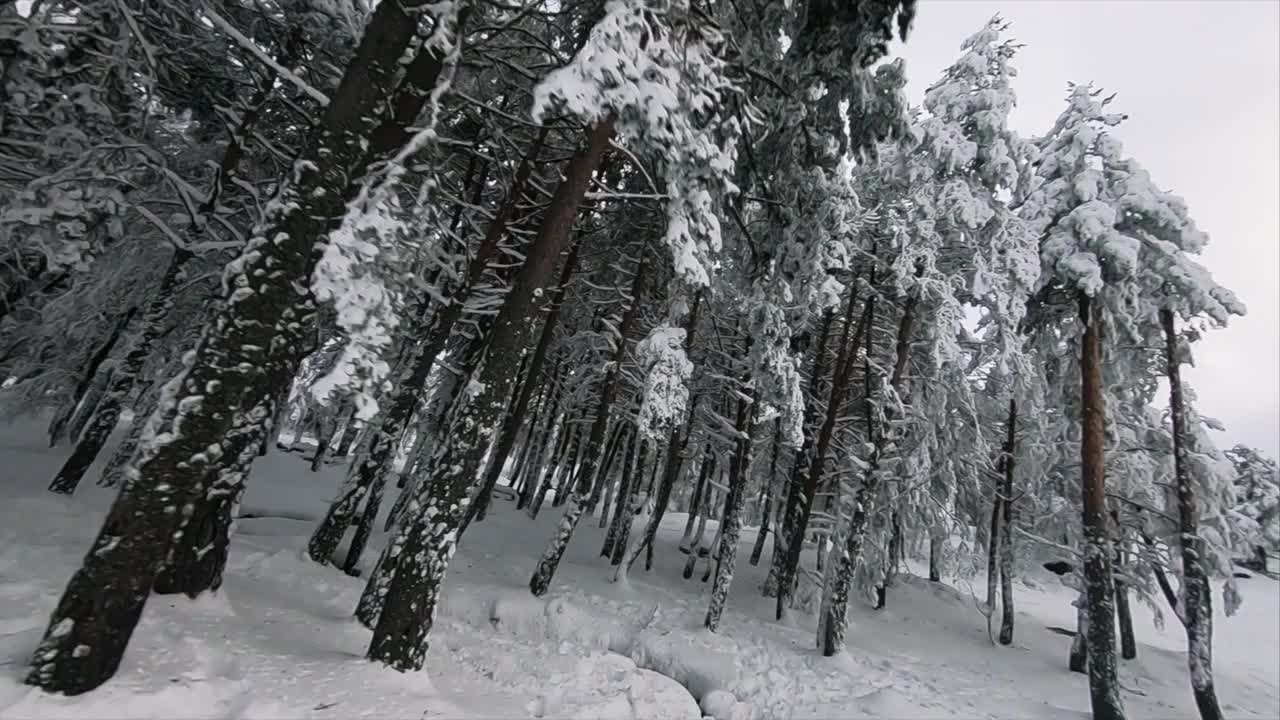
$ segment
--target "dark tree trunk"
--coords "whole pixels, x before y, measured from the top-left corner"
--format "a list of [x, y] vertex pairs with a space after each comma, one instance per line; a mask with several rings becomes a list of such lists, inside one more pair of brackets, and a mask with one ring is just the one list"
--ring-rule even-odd
[[1068, 666], [1070, 671], [1087, 675], [1088, 661], [1088, 638], [1089, 616], [1087, 608], [1087, 597], [1081, 592], [1076, 601], [1077, 613], [1077, 625], [1076, 632], [1070, 649]]
[[[741, 514], [746, 495], [751, 455], [752, 438], [754, 434], [755, 396], [754, 391], [750, 400], [740, 398], [734, 429], [743, 435], [735, 442], [735, 451], [728, 468], [727, 489], [721, 521], [717, 536], [715, 577], [704, 625], [711, 632], [717, 631], [728, 597], [734, 574], [741, 524]], [[749, 338], [744, 356], [751, 350]]]
[[699, 468], [698, 479], [691, 496], [685, 529], [679, 546], [682, 552], [688, 552], [691, 543], [696, 522], [701, 513], [703, 500], [710, 475], [714, 472], [717, 459], [710, 442], [705, 445], [703, 460]]
[[75, 412], [71, 417], [65, 433], [67, 438], [73, 443], [78, 443], [81, 438], [86, 427], [99, 408], [116, 373], [115, 368], [104, 365], [94, 379]]
[[1105, 411], [1102, 372], [1102, 349], [1103, 319], [1088, 296], [1080, 295], [1080, 319], [1084, 325], [1081, 366], [1082, 378], [1082, 438], [1081, 445], [1083, 520], [1085, 546], [1083, 572], [1087, 603], [1088, 625], [1087, 643], [1089, 683], [1093, 715], [1096, 720], [1123, 720], [1125, 715], [1121, 701], [1117, 669], [1115, 615], [1109, 532], [1107, 526], [1105, 491]]
[[1013, 483], [1016, 466], [1016, 442], [1017, 408], [1016, 400], [1010, 398], [1002, 482], [1001, 498], [1002, 516], [1001, 527], [1002, 531], [999, 538], [1002, 606], [1002, 617], [999, 641], [1002, 645], [1011, 645], [1013, 641], [1015, 618], [1014, 600], [1012, 583], [1013, 565]]
[[1180, 374], [1180, 362], [1174, 316], [1172, 311], [1166, 308], [1159, 311], [1165, 338], [1165, 356], [1170, 384], [1170, 408], [1173, 425], [1175, 476], [1178, 501], [1179, 537], [1181, 548], [1183, 573], [1182, 594], [1182, 617], [1188, 640], [1188, 663], [1193, 693], [1202, 720], [1221, 720], [1223, 715], [1216, 696], [1212, 666], [1212, 593], [1204, 564], [1204, 543], [1198, 532], [1198, 510], [1194, 483], [1189, 464], [1189, 452], [1186, 446], [1187, 418]]
[[[371, 487], [384, 485], [402, 438], [417, 407], [421, 388], [425, 385], [436, 359], [444, 349], [454, 326], [462, 314], [465, 296], [481, 277], [503, 238], [545, 137], [543, 130], [523, 157], [513, 181], [512, 190], [489, 225], [479, 247], [469, 261], [462, 287], [457, 288], [447, 305], [429, 312], [430, 297], [423, 299], [416, 311], [418, 318], [431, 317], [423, 329], [426, 339], [405, 357], [406, 365], [389, 408], [370, 431], [369, 453], [351, 467], [344, 489], [313, 534], [308, 546], [308, 556], [316, 562], [327, 563], [341, 540], [354, 512]], [[486, 178], [482, 172], [472, 200], [478, 200]], [[514, 275], [518, 266], [512, 265], [499, 272], [500, 277]]]
[[[624, 440], [624, 436], [629, 424], [623, 417], [616, 424], [606, 450], [602, 466], [588, 506], [588, 514], [593, 513], [596, 506], [600, 506], [600, 528], [606, 527], [614, 492], [614, 468], [619, 448]], [[599, 504], [603, 499], [603, 505]]]
[[929, 549], [929, 580], [932, 582], [940, 582], [941, 575], [940, 566], [943, 539], [940, 535], [931, 533]]
[[616, 497], [612, 521], [609, 525], [601, 551], [601, 556], [609, 558], [612, 565], [620, 564], [625, 547], [624, 524], [629, 525], [632, 510], [633, 482], [643, 471], [648, 444], [640, 436], [639, 431], [633, 431], [628, 438], [628, 446], [623, 461], [623, 471]]
[[317, 445], [309, 465], [310, 472], [318, 472], [322, 466], [334, 437], [337, 433], [338, 418], [330, 411], [324, 409], [317, 411], [317, 432], [316, 437]]
[[50, 447], [56, 447], [64, 438], [66, 427], [93, 381], [100, 367], [107, 359], [137, 311], [137, 307], [131, 307], [118, 318], [115, 326], [97, 350], [89, 359], [68, 401], [55, 416], [49, 426]]
[[[1116, 601], [1116, 608], [1122, 659], [1127, 660], [1137, 659], [1137, 649], [1132, 616], [1129, 601], [1127, 585], [1119, 576], [1115, 578]], [[1124, 564], [1123, 553], [1117, 548], [1114, 560], [1116, 568], [1122, 572]]]
[[464, 512], [491, 434], [497, 427], [514, 380], [513, 373], [521, 353], [532, 343], [531, 322], [543, 293], [537, 292], [551, 280], [556, 262], [562, 252], [591, 179], [613, 135], [614, 118], [610, 117], [590, 130], [586, 146], [574, 155], [544, 214], [541, 227], [497, 315], [486, 361], [475, 375], [480, 391], [460, 410], [433, 457], [427, 480], [418, 487], [416, 500], [422, 511], [411, 521], [404, 524], [390, 545], [392, 549], [385, 561], [392, 564], [385, 591], [375, 587], [375, 602], [382, 605], [367, 656], [403, 671], [421, 669], [427, 648], [426, 639], [433, 622], [441, 583], [455, 547], [454, 534]]
[[159, 286], [144, 312], [142, 332], [126, 354], [114, 374], [89, 427], [50, 485], [51, 491], [69, 494], [74, 492], [84, 475], [95, 460], [114, 430], [129, 393], [162, 329], [163, 321], [171, 308], [173, 291], [185, 277], [183, 268], [190, 255], [185, 250], [175, 250]]
[[[854, 324], [857, 301], [856, 283], [851, 283], [845, 309], [839, 347], [835, 363], [831, 389], [826, 406], [823, 422], [810, 454], [802, 451], [797, 460], [797, 467], [802, 468], [800, 483], [791, 485], [792, 494], [801, 493], [793, 502], [789, 496], [788, 505], [791, 534], [785, 542], [787, 552], [780, 576], [775, 612], [776, 619], [782, 619], [794, 588], [805, 534], [810, 520], [816, 491], [824, 473], [827, 455], [847, 389], [853, 363], [866, 331], [874, 305], [869, 298], [855, 331]], [[814, 371], [822, 369], [818, 365], [824, 354], [820, 346]], [[820, 373], [811, 380], [815, 386], [822, 380]]]
[[[275, 387], [287, 386], [301, 359], [302, 329], [311, 325], [315, 303], [295, 289], [309, 279], [324, 247], [323, 239], [344, 213], [343, 190], [350, 178], [363, 175], [359, 154], [378, 118], [375, 108], [390, 94], [403, 54], [416, 34], [420, 16], [406, 14], [401, 3], [378, 3], [351, 62], [289, 177], [282, 183], [244, 252], [227, 273], [228, 294], [193, 354], [187, 370], [173, 381], [176, 398], [157, 409], [159, 437], [148, 442], [131, 463], [130, 475], [79, 570], [73, 575], [35, 652], [27, 682], [53, 692], [76, 694], [94, 689], [114, 675], [168, 548], [184, 531], [183, 515], [165, 509], [204, 502], [208, 480], [239, 463], [244, 452], [254, 455], [262, 421], [244, 417]], [[429, 84], [434, 87], [445, 58], [438, 58]]]
[[352, 576], [358, 576], [357, 567], [372, 531], [382, 504], [382, 498], [388, 478], [388, 473], [379, 473], [370, 488], [354, 534], [348, 549], [348, 553], [342, 566], [343, 571]]
[[489, 503], [491, 494], [497, 483], [525, 416], [535, 385], [534, 379], [540, 374], [557, 326], [568, 281], [576, 270], [578, 254], [582, 241], [573, 245], [565, 261], [536, 346], [528, 362], [526, 380], [519, 389], [517, 397], [503, 419], [497, 442], [490, 455], [489, 465], [486, 471], [477, 500], [465, 516], [457, 532], [460, 538], [478, 511], [482, 511]]
[[554, 574], [586, 507], [595, 478], [598, 460], [605, 438], [621, 372], [621, 367], [628, 344], [628, 335], [639, 313], [646, 269], [643, 253], [635, 269], [629, 296], [630, 301], [619, 324], [615, 351], [602, 380], [601, 394], [596, 410], [596, 414], [583, 449], [581, 461], [571, 493], [570, 506], [563, 515], [558, 527], [538, 563], [530, 580], [530, 591], [537, 598], [547, 593]]
[[551, 377], [552, 387], [549, 397], [542, 412], [542, 420], [538, 428], [528, 468], [521, 469], [525, 479], [517, 501], [517, 510], [529, 508], [537, 495], [539, 482], [545, 462], [549, 444], [555, 427], [555, 420], [560, 408], [560, 398], [564, 384], [559, 375], [559, 365]]
[[775, 420], [774, 438], [772, 444], [769, 471], [764, 482], [764, 503], [762, 508], [760, 525], [749, 561], [750, 565], [757, 566], [762, 555], [766, 538], [768, 534], [773, 504], [773, 498], [775, 491], [774, 483], [781, 444], [781, 420]]
[[990, 515], [989, 533], [987, 541], [986, 607], [985, 612], [988, 634], [991, 635], [992, 623], [996, 608], [996, 595], [999, 579], [999, 555], [1001, 528], [1001, 512], [1002, 500], [997, 486]]

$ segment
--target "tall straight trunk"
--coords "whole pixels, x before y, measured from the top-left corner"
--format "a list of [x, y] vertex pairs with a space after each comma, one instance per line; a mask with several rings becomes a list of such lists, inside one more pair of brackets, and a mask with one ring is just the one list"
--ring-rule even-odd
[[[847, 389], [853, 363], [869, 323], [874, 304], [869, 298], [855, 331], [854, 326], [857, 297], [856, 284], [851, 283], [844, 313], [843, 324], [830, 393], [825, 409], [824, 418], [812, 451], [808, 456], [802, 452], [797, 462], [802, 469], [807, 459], [808, 465], [802, 476], [802, 482], [792, 485], [792, 494], [800, 493], [793, 503], [789, 497], [788, 513], [792, 518], [790, 525], [791, 536], [786, 540], [787, 552], [782, 570], [775, 609], [776, 619], [782, 620], [794, 589], [804, 538], [811, 517], [816, 491], [823, 476], [828, 452]], [[816, 386], [821, 377], [815, 377], [813, 381]]]
[[[221, 478], [255, 455], [263, 419], [247, 417], [275, 387], [286, 386], [301, 362], [302, 332], [314, 320], [314, 301], [296, 288], [306, 285], [324, 249], [324, 239], [345, 212], [341, 194], [350, 178], [361, 176], [360, 152], [377, 121], [377, 108], [391, 92], [403, 55], [417, 32], [421, 14], [448, 13], [435, 18], [442, 33], [453, 27], [461, 3], [444, 6], [424, 5], [410, 16], [402, 3], [378, 3], [357, 49], [292, 171], [279, 186], [243, 254], [227, 268], [227, 294], [180, 376], [174, 379], [153, 423], [159, 432], [141, 446], [128, 471], [129, 479], [107, 514], [101, 530], [54, 611], [47, 632], [36, 649], [27, 682], [49, 691], [76, 694], [97, 688], [115, 672], [167, 551], [184, 530], [184, 514], [165, 509], [203, 503], [209, 478]], [[438, 56], [429, 84], [435, 87], [448, 60]]]
[[555, 426], [555, 420], [560, 408], [560, 398], [564, 384], [559, 375], [559, 365], [551, 377], [552, 389], [542, 412], [542, 418], [538, 425], [529, 465], [522, 470], [525, 479], [517, 500], [517, 510], [528, 508], [535, 498], [545, 459], [551, 448]]
[[[718, 534], [714, 580], [704, 626], [711, 632], [717, 632], [734, 575], [741, 525], [741, 514], [746, 495], [755, 422], [755, 392], [750, 399], [740, 398], [734, 429], [743, 435], [735, 442], [735, 451], [730, 461], [727, 480], [727, 491]], [[748, 337], [747, 350], [744, 355], [749, 351], [751, 341]]]
[[162, 329], [163, 320], [171, 307], [174, 290], [185, 277], [183, 269], [190, 256], [185, 250], [175, 249], [159, 286], [145, 309], [142, 331], [117, 368], [89, 427], [48, 488], [52, 491], [69, 494], [74, 492], [82, 478], [99, 454], [114, 430], [128, 395]]
[[649, 451], [654, 450], [654, 444], [648, 440], [641, 440], [639, 450], [636, 456], [636, 467], [627, 486], [627, 493], [618, 499], [618, 507], [613, 526], [613, 546], [609, 553], [609, 564], [620, 569], [614, 576], [615, 581], [628, 568], [620, 567], [627, 554], [627, 550], [631, 545], [631, 526], [643, 501], [640, 486], [647, 467], [658, 464], [658, 454], [654, 452], [652, 464], [649, 460]]
[[1077, 626], [1075, 635], [1070, 649], [1068, 666], [1070, 671], [1087, 675], [1088, 661], [1088, 641], [1089, 615], [1087, 606], [1088, 602], [1086, 593], [1080, 592], [1074, 604], [1077, 609]]
[[717, 460], [711, 442], [706, 442], [703, 459], [700, 465], [697, 483], [694, 487], [690, 499], [686, 524], [679, 546], [683, 552], [687, 552], [692, 540], [694, 528], [701, 511], [707, 484], [710, 476], [714, 471]]
[[929, 541], [929, 566], [928, 571], [930, 582], [940, 582], [941, 574], [941, 556], [943, 544], [943, 539], [940, 534], [935, 532], [931, 534]]
[[1188, 640], [1188, 663], [1193, 693], [1202, 720], [1220, 720], [1223, 716], [1216, 696], [1212, 666], [1212, 593], [1204, 563], [1204, 543], [1198, 532], [1198, 510], [1186, 443], [1187, 433], [1187, 417], [1180, 373], [1180, 364], [1174, 314], [1169, 308], [1161, 308], [1160, 316], [1165, 338], [1165, 357], [1170, 385], [1170, 408], [1173, 425], [1175, 475], [1178, 503], [1179, 538], [1181, 550], [1183, 574], [1182, 591], [1182, 617]]
[[614, 491], [613, 474], [613, 469], [619, 447], [628, 424], [624, 418], [617, 421], [606, 446], [603, 461], [590, 497], [587, 510], [588, 514], [594, 513], [601, 500], [605, 501], [600, 513], [601, 523], [600, 528], [605, 526], [609, 512], [609, 505]]
[[[814, 357], [810, 373], [809, 388], [806, 394], [802, 425], [805, 437], [800, 448], [795, 452], [785, 488], [785, 502], [781, 508], [782, 516], [775, 533], [769, 578], [764, 588], [766, 597], [772, 591], [777, 597], [783, 594], [780, 589], [784, 583], [788, 585], [787, 594], [791, 592], [795, 576], [791, 571], [791, 540], [794, 536], [802, 545], [794, 549], [798, 558], [802, 550], [803, 533], [797, 534], [796, 529], [803, 513], [805, 474], [807, 467], [807, 459], [812, 451], [818, 419], [817, 390], [826, 374], [826, 354], [825, 349], [834, 321], [834, 311], [829, 309], [823, 313], [813, 350]], [[783, 604], [776, 605], [776, 614], [780, 614]]]
[[602, 449], [602, 458], [594, 480], [590, 488], [590, 493], [587, 500], [585, 512], [589, 516], [593, 514], [604, 495], [606, 485], [610, 484], [610, 470], [621, 434], [622, 430], [626, 423], [625, 419], [621, 419], [613, 424], [612, 430], [607, 431], [608, 438]]
[[309, 465], [310, 472], [318, 472], [326, 459], [329, 448], [338, 429], [338, 418], [330, 411], [323, 410], [317, 413], [317, 431], [316, 436], [317, 444], [312, 458]]
[[760, 525], [749, 561], [750, 565], [757, 566], [762, 555], [765, 543], [769, 530], [773, 506], [773, 499], [776, 490], [774, 480], [776, 473], [781, 444], [781, 422], [779, 418], [775, 423], [774, 435], [772, 444], [769, 471], [765, 478], [763, 487], [764, 499], [762, 508]]
[[116, 323], [101, 345], [90, 357], [68, 401], [55, 416], [49, 426], [50, 447], [56, 447], [64, 438], [66, 427], [80, 404], [81, 404], [101, 365], [107, 360], [115, 346], [137, 312], [137, 307], [131, 307], [116, 319]]
[[[389, 532], [401, 519], [422, 480], [422, 463], [427, 460], [434, 447], [440, 442], [442, 434], [447, 432], [450, 419], [461, 400], [466, 384], [465, 379], [449, 371], [435, 389], [422, 424], [418, 428], [419, 433], [405, 469], [407, 474], [405, 485], [394, 503], [384, 526], [384, 531]], [[483, 351], [481, 338], [472, 338], [459, 355], [465, 360]], [[362, 441], [362, 445], [368, 443], [367, 439]]]
[[1002, 512], [1001, 531], [999, 540], [1002, 608], [1002, 616], [999, 642], [1003, 645], [1011, 645], [1013, 641], [1015, 617], [1013, 589], [1012, 585], [1013, 563], [1013, 484], [1016, 465], [1016, 445], [1017, 409], [1016, 399], [1010, 398], [1001, 493]]
[[[1127, 584], [1118, 575], [1115, 579], [1116, 603], [1116, 611], [1122, 659], [1127, 660], [1137, 659], [1137, 650], [1132, 615], [1129, 601]], [[1122, 573], [1125, 560], [1122, 551], [1117, 548], [1114, 557], [1115, 568]]]
[[[422, 327], [426, 338], [406, 356], [406, 365], [388, 409], [369, 431], [373, 433], [368, 454], [350, 468], [344, 492], [332, 505], [308, 543], [308, 556], [319, 564], [328, 562], [361, 501], [373, 486], [385, 484], [385, 476], [391, 472], [395, 454], [420, 398], [420, 388], [424, 386], [437, 357], [445, 348], [454, 326], [462, 314], [467, 294], [481, 277], [505, 234], [546, 136], [546, 129], [540, 132], [522, 159], [507, 197], [488, 226], [484, 237], [469, 261], [463, 283], [444, 306], [429, 310], [430, 298], [424, 298], [417, 309], [418, 318], [431, 317]], [[485, 184], [483, 172], [476, 186], [474, 200], [478, 200]], [[499, 276], [513, 276], [517, 267], [509, 265]]]
[[583, 434], [590, 431], [579, 424], [574, 429], [568, 452], [565, 457], [567, 461], [558, 463], [553, 488], [553, 495], [552, 508], [562, 507], [569, 499], [573, 492], [574, 483], [578, 476], [578, 472], [584, 448], [583, 441]]
[[358, 576], [357, 567], [372, 532], [374, 524], [381, 508], [382, 498], [388, 478], [388, 473], [380, 473], [375, 479], [369, 490], [345, 559], [342, 565], [343, 571], [352, 576]]
[[638, 482], [638, 478], [643, 472], [648, 446], [638, 429], [630, 433], [626, 454], [623, 460], [623, 469], [616, 498], [612, 521], [609, 525], [601, 551], [601, 557], [610, 558], [612, 566], [622, 562], [622, 550], [626, 545], [624, 531], [629, 525], [634, 506], [632, 499], [634, 495], [633, 484]]
[[1117, 667], [1114, 596], [1112, 583], [1110, 537], [1107, 522], [1105, 491], [1105, 410], [1102, 374], [1102, 349], [1103, 319], [1090, 298], [1082, 294], [1079, 300], [1080, 319], [1084, 327], [1081, 364], [1082, 382], [1082, 405], [1081, 478], [1084, 538], [1085, 545], [1083, 571], [1087, 602], [1088, 626], [1088, 671], [1092, 709], [1095, 720], [1123, 720], [1125, 715], [1121, 701]]
[[887, 606], [887, 590], [892, 584], [896, 576], [902, 552], [902, 544], [903, 540], [900, 519], [896, 511], [891, 514], [891, 532], [886, 554], [886, 560], [883, 581], [877, 586], [877, 600], [875, 609], [880, 610]]
[[1002, 502], [998, 485], [994, 496], [990, 516], [989, 532], [987, 542], [987, 561], [985, 615], [987, 626], [988, 635], [992, 636], [992, 623], [997, 604], [996, 595], [999, 582], [999, 556], [1001, 528], [1001, 512]]
[[83, 434], [86, 427], [101, 405], [102, 400], [115, 375], [116, 369], [109, 364], [104, 363], [86, 392], [79, 406], [69, 420], [65, 434], [72, 443], [78, 443]]
[[565, 245], [594, 172], [614, 133], [614, 120], [611, 116], [590, 129], [585, 147], [575, 153], [543, 216], [542, 225], [496, 317], [486, 360], [473, 377], [480, 392], [469, 398], [436, 451], [429, 469], [430, 477], [418, 487], [412, 521], [404, 524], [392, 541], [386, 562], [394, 564], [385, 591], [377, 591], [382, 606], [367, 656], [403, 671], [421, 669], [427, 648], [426, 639], [433, 622], [441, 583], [455, 548], [455, 533], [491, 438], [497, 428], [514, 380], [513, 374], [520, 355], [532, 342], [530, 323]]
[[564, 464], [563, 460], [574, 432], [577, 411], [572, 415], [566, 410], [557, 428], [553, 423], [548, 435], [555, 437], [555, 441], [551, 446], [550, 454], [543, 458], [541, 464], [536, 470], [536, 481], [531, 484], [534, 489], [531, 501], [526, 509], [531, 519], [536, 519], [545, 503], [546, 496], [556, 482], [556, 478]]
[[[867, 424], [873, 438], [869, 468], [855, 493], [853, 505], [855, 509], [845, 536], [845, 543], [833, 566], [832, 582], [828, 594], [830, 598], [819, 622], [819, 642], [824, 656], [830, 657], [844, 649], [846, 632], [849, 595], [852, 588], [854, 568], [861, 551], [870, 511], [870, 503], [880, 479], [880, 463], [891, 426], [890, 414], [886, 408], [886, 423], [880, 428]], [[913, 294], [905, 302], [899, 322], [895, 344], [895, 362], [889, 383], [890, 389], [900, 393], [904, 381], [912, 335], [916, 320], [918, 297]], [[874, 322], [874, 294], [868, 301], [867, 315], [869, 328]], [[871, 394], [867, 391], [866, 408], [870, 418]], [[870, 388], [870, 362], [868, 362], [867, 387]], [[917, 278], [923, 273], [923, 267], [917, 267]]]
[[517, 397], [503, 419], [502, 427], [495, 445], [490, 454], [489, 466], [482, 481], [477, 500], [465, 516], [458, 532], [460, 538], [478, 511], [482, 511], [489, 502], [523, 421], [536, 384], [534, 380], [541, 372], [557, 326], [568, 282], [576, 269], [579, 250], [582, 244], [580, 239], [572, 247], [565, 261], [536, 346], [528, 361], [526, 380], [519, 389]]
[[570, 495], [569, 506], [563, 515], [556, 531], [539, 561], [530, 580], [530, 591], [537, 598], [546, 593], [560, 561], [586, 507], [595, 479], [597, 465], [603, 446], [616, 394], [627, 344], [627, 338], [639, 312], [646, 268], [643, 250], [637, 264], [629, 293], [630, 302], [620, 321], [616, 346], [602, 382], [601, 396], [598, 402], [595, 417], [583, 449], [581, 463]]

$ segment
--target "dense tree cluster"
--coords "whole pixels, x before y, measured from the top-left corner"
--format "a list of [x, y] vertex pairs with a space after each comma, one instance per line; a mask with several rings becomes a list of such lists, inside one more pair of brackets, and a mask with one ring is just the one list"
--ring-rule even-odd
[[233, 519], [256, 456], [314, 440], [313, 468], [346, 461], [346, 481], [306, 547], [311, 558], [355, 574], [380, 517], [388, 534], [355, 615], [374, 632], [368, 656], [401, 670], [421, 668], [448, 563], [464, 532], [480, 533], [499, 484], [509, 485], [520, 510], [563, 513], [529, 582], [532, 594], [546, 594], [576, 526], [597, 516], [614, 576], [651, 568], [664, 513], [687, 512], [685, 576], [712, 582], [706, 627], [715, 632], [729, 596], [742, 526], [759, 526], [751, 564], [766, 560], [778, 618], [795, 607], [818, 613], [816, 644], [828, 656], [845, 648], [850, 602], [887, 603], [904, 557], [927, 559], [931, 579], [986, 573], [988, 630], [1000, 610], [999, 643], [1013, 643], [1013, 576], [1053, 558], [1082, 596], [1071, 668], [1089, 672], [1095, 718], [1123, 718], [1116, 665], [1136, 652], [1127, 623], [1129, 597], [1169, 606], [1187, 630], [1192, 685], [1203, 718], [1220, 717], [1211, 671], [1211, 579], [1230, 576], [1233, 552], [1267, 553], [1280, 545], [1280, 494], [1274, 462], [1245, 447], [1219, 452], [1179, 371], [1206, 330], [1245, 310], [1195, 259], [1207, 241], [1180, 198], [1161, 189], [1117, 140], [1111, 99], [1087, 84], [1069, 87], [1064, 111], [1042, 137], [1022, 138], [1009, 127], [1017, 48], [998, 17], [976, 32], [915, 109], [904, 99], [905, 69], [887, 50], [912, 24], [914, 0], [757, 2], [674, 0], [255, 1], [41, 0], [0, 7], [0, 400], [6, 414], [48, 413], [51, 444], [74, 448], [49, 490], [73, 493], [123, 417], [135, 417], [98, 482], [120, 488], [95, 544], [68, 585], [32, 662], [28, 682], [52, 691], [87, 692], [111, 677], [151, 593], [199, 594], [219, 588]]

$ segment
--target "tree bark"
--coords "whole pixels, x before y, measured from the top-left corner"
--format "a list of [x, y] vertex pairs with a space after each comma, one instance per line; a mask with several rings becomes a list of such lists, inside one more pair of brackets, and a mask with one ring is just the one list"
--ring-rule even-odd
[[628, 528], [634, 507], [633, 500], [634, 493], [633, 484], [637, 483], [645, 466], [648, 444], [636, 430], [630, 434], [627, 451], [623, 461], [623, 471], [616, 497], [613, 519], [608, 528], [600, 555], [610, 559], [610, 564], [616, 566], [622, 562], [626, 541], [625, 530]]
[[1085, 548], [1083, 574], [1087, 600], [1088, 632], [1087, 636], [1088, 670], [1092, 711], [1096, 720], [1123, 720], [1125, 715], [1120, 697], [1115, 640], [1115, 613], [1111, 566], [1111, 553], [1105, 501], [1105, 410], [1102, 371], [1102, 345], [1103, 321], [1091, 298], [1082, 294], [1079, 300], [1080, 319], [1084, 327], [1082, 342], [1082, 402], [1081, 481]]
[[[282, 182], [244, 253], [227, 269], [227, 295], [183, 372], [169, 384], [170, 393], [157, 412], [158, 436], [143, 445], [130, 465], [129, 476], [82, 565], [70, 581], [34, 654], [27, 682], [49, 691], [77, 694], [96, 688], [115, 673], [168, 548], [184, 529], [183, 515], [166, 509], [203, 501], [208, 479], [241, 462], [246, 449], [253, 458], [263, 419], [246, 417], [274, 387], [286, 385], [300, 362], [301, 332], [313, 320], [314, 302], [295, 288], [309, 279], [324, 247], [323, 239], [343, 214], [342, 192], [350, 178], [361, 176], [360, 152], [376, 122], [376, 107], [390, 94], [401, 58], [417, 31], [419, 16], [405, 14], [405, 3], [378, 3], [355, 54], [290, 176]], [[431, 83], [434, 87], [446, 60], [440, 57]], [[437, 19], [452, 26], [452, 16]]]
[[55, 447], [64, 439], [65, 429], [84, 397], [100, 367], [107, 359], [137, 311], [137, 307], [131, 307], [117, 319], [116, 324], [103, 343], [89, 359], [68, 401], [53, 419], [49, 427], [50, 447]]
[[[735, 451], [728, 468], [727, 491], [718, 534], [715, 575], [709, 605], [703, 624], [711, 633], [718, 630], [733, 578], [741, 525], [741, 514], [746, 494], [754, 429], [755, 405], [756, 399], [754, 390], [750, 399], [740, 398], [734, 429], [743, 435], [735, 441]], [[747, 349], [749, 353], [750, 342], [748, 337]]]
[[[855, 331], [854, 324], [858, 293], [855, 283], [851, 283], [849, 290], [830, 394], [826, 405], [823, 422], [811, 453], [807, 455], [802, 451], [796, 465], [804, 469], [801, 474], [802, 484], [792, 484], [792, 494], [801, 493], [795, 501], [788, 500], [788, 514], [793, 520], [789, 523], [791, 534], [786, 541], [787, 552], [780, 579], [775, 610], [776, 619], [781, 620], [785, 615], [787, 605], [794, 590], [804, 536], [807, 531], [818, 485], [823, 475], [828, 451], [847, 388], [852, 366], [851, 359], [856, 357], [869, 323], [874, 304], [869, 298]], [[812, 382], [816, 385], [821, 377], [816, 375]], [[824, 352], [819, 348], [819, 361]]]
[[1016, 465], [1017, 400], [1010, 398], [1001, 494], [1002, 518], [1000, 540], [1000, 560], [1002, 611], [1002, 617], [999, 641], [1002, 645], [1011, 645], [1013, 641], [1015, 618], [1014, 600], [1012, 583], [1013, 565], [1013, 483]]
[[589, 131], [586, 146], [575, 154], [543, 217], [542, 226], [496, 317], [487, 359], [477, 374], [479, 392], [461, 409], [434, 456], [427, 482], [422, 482], [412, 503], [419, 509], [394, 537], [386, 562], [393, 563], [385, 592], [378, 591], [382, 606], [367, 656], [403, 671], [421, 669], [427, 648], [426, 639], [432, 625], [441, 583], [455, 548], [454, 534], [465, 508], [490, 437], [496, 430], [514, 379], [512, 372], [521, 352], [530, 344], [530, 322], [541, 294], [536, 292], [551, 279], [554, 266], [565, 245], [592, 176], [613, 135], [614, 118], [607, 118]]
[[549, 310], [543, 324], [537, 344], [529, 361], [526, 380], [519, 389], [517, 398], [505, 416], [495, 447], [491, 450], [489, 464], [477, 499], [466, 514], [458, 532], [459, 539], [475, 517], [489, 502], [523, 421], [536, 384], [534, 380], [541, 372], [557, 326], [568, 282], [576, 270], [578, 254], [583, 243], [581, 239], [572, 247], [564, 263], [555, 292], [549, 304]]
[[1162, 307], [1160, 316], [1165, 338], [1165, 356], [1170, 384], [1170, 408], [1173, 425], [1175, 475], [1178, 503], [1179, 536], [1183, 571], [1182, 594], [1182, 615], [1188, 641], [1188, 664], [1194, 698], [1202, 720], [1221, 720], [1223, 715], [1216, 696], [1212, 666], [1212, 595], [1207, 572], [1203, 564], [1204, 543], [1198, 532], [1198, 507], [1186, 444], [1187, 432], [1187, 416], [1182, 386], [1175, 320], [1172, 310]]
[[764, 503], [762, 508], [760, 525], [749, 561], [750, 565], [757, 566], [761, 557], [769, 530], [773, 504], [773, 497], [775, 492], [774, 483], [781, 443], [781, 420], [775, 420], [774, 438], [772, 443], [770, 465], [768, 474], [765, 479], [764, 496]]
[[530, 580], [530, 591], [536, 597], [540, 597], [548, 591], [553, 576], [584, 511], [595, 479], [597, 464], [605, 438], [621, 372], [621, 368], [628, 342], [628, 335], [639, 313], [646, 269], [643, 253], [635, 269], [629, 296], [630, 302], [619, 323], [617, 344], [602, 381], [601, 395], [587, 440], [583, 446], [582, 463], [575, 476], [577, 480], [570, 492], [569, 507], [563, 515], [556, 531], [539, 561]]

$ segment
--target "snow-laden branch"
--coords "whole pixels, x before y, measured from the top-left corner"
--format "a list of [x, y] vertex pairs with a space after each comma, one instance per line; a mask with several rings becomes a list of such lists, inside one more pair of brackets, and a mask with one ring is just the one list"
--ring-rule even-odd
[[319, 103], [323, 108], [329, 104], [329, 98], [322, 92], [309, 84], [293, 72], [279, 64], [250, 39], [244, 35], [216, 12], [206, 4], [203, 10], [206, 17], [220, 30], [225, 33], [243, 48], [247, 50], [263, 63], [269, 67], [282, 79], [290, 83]]

